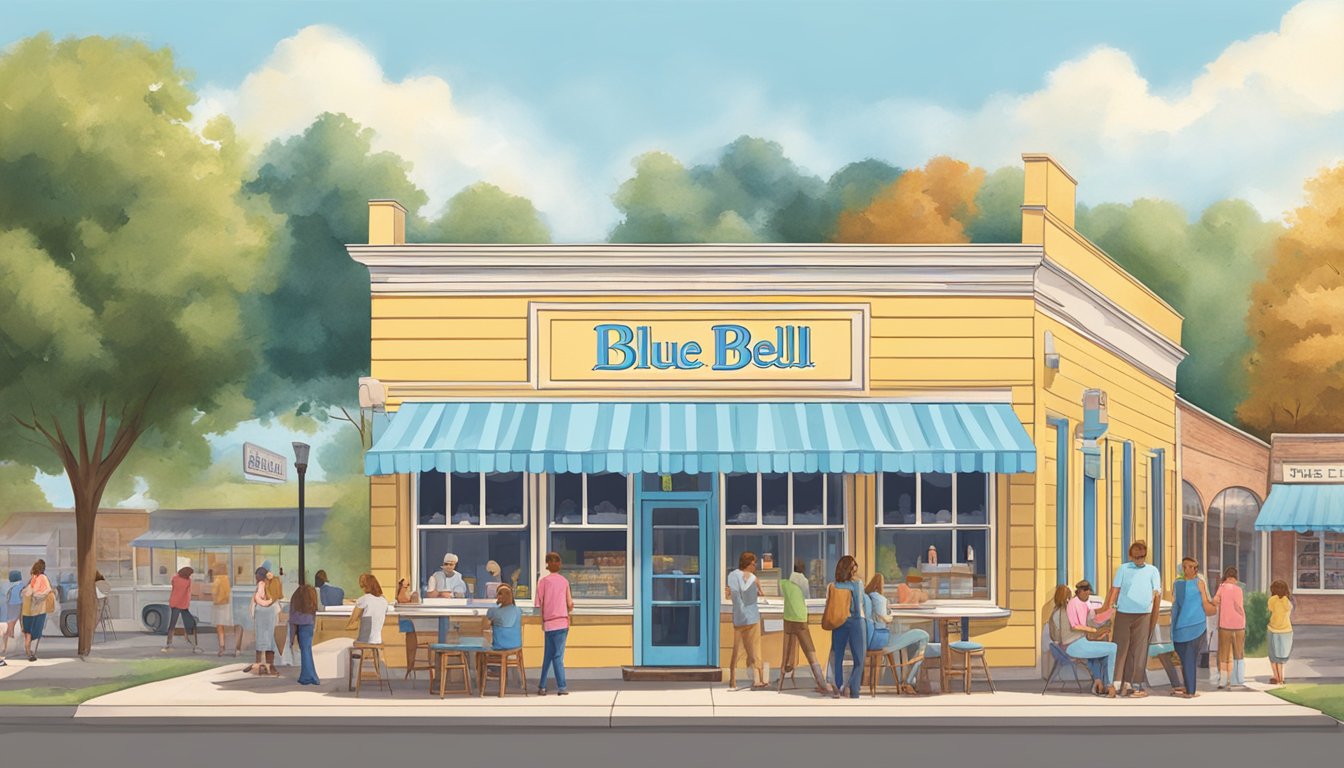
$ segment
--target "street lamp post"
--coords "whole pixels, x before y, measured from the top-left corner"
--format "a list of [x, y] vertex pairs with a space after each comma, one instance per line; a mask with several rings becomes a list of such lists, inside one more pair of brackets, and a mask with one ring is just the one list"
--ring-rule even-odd
[[308, 462], [310, 445], [300, 442], [294, 442], [295, 466], [298, 476], [298, 561], [299, 581], [300, 585], [306, 584], [305, 553], [306, 540], [305, 535], [305, 479]]

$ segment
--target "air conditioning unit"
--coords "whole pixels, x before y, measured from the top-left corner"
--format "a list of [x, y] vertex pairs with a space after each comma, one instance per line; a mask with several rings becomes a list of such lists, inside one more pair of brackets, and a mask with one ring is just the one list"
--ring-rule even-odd
[[1083, 423], [1083, 438], [1094, 440], [1102, 436], [1107, 430], [1109, 426], [1107, 393], [1100, 389], [1086, 389], [1083, 395], [1084, 418]]
[[386, 389], [379, 379], [370, 377], [360, 377], [358, 383], [358, 398], [360, 408], [366, 408], [378, 410], [384, 410], [386, 403]]

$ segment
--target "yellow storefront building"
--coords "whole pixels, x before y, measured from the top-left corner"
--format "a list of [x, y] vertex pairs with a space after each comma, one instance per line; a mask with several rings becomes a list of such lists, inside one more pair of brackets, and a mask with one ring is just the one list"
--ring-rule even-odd
[[[447, 245], [405, 243], [405, 210], [393, 200], [369, 203], [369, 243], [347, 248], [370, 271], [372, 295], [371, 375], [385, 393], [385, 409], [365, 464], [370, 477], [372, 569], [384, 586], [408, 577], [423, 594], [447, 553], [455, 554], [468, 598], [442, 601], [445, 612], [471, 614], [488, 604], [496, 583], [513, 583], [521, 605], [529, 606], [548, 550], [560, 553], [577, 602], [566, 655], [568, 667], [714, 667], [728, 662], [733, 636], [723, 583], [743, 550], [757, 554], [765, 594], [765, 656], [776, 667], [780, 656], [777, 586], [799, 563], [810, 584], [811, 628], [821, 651], [831, 645], [819, 622], [827, 584], [841, 554], [855, 554], [864, 579], [883, 572], [889, 592], [914, 571], [935, 603], [967, 613], [969, 638], [984, 645], [994, 674], [1027, 674], [1038, 667], [1049, 600], [1056, 584], [1087, 578], [1107, 585], [1129, 539], [1148, 539], [1169, 591], [1180, 550], [1175, 379], [1182, 317], [1074, 230], [1075, 182], [1049, 155], [1027, 155], [1022, 243], [973, 245]], [[540, 619], [526, 616], [523, 639], [530, 666], [541, 662]]]

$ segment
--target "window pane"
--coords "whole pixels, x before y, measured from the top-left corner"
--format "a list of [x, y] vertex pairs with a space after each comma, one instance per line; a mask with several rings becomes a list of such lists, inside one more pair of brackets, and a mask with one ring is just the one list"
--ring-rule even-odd
[[916, 485], [916, 475], [904, 473], [882, 473], [883, 491], [883, 524], [890, 525], [914, 524], [917, 522], [915, 509]]
[[823, 475], [812, 473], [795, 473], [793, 477], [793, 502], [794, 516], [793, 521], [795, 525], [822, 525], [824, 521], [822, 510], [822, 503], [824, 491]]
[[979, 530], [958, 530], [956, 538], [957, 543], [954, 553], [958, 562], [952, 566], [948, 581], [951, 598], [989, 599], [989, 586], [987, 574], [988, 549], [988, 530]]
[[706, 492], [712, 490], [712, 474], [691, 474], [679, 473], [665, 476], [670, 478], [668, 487], [664, 487], [663, 480], [664, 475], [653, 473], [643, 473], [641, 482], [643, 491], [648, 492]]
[[451, 474], [450, 502], [452, 506], [451, 524], [480, 524], [480, 483], [479, 473], [461, 473], [455, 472]]
[[418, 477], [418, 519], [420, 525], [443, 525], [446, 521], [446, 494], [447, 488], [444, 474], [437, 471], [421, 472]]
[[[447, 530], [424, 530], [420, 532], [420, 561], [419, 586], [422, 592], [427, 591], [430, 574], [441, 567], [443, 555], [449, 551], [459, 556], [457, 569], [468, 586], [468, 594], [480, 598], [493, 598], [493, 594], [487, 594], [487, 583], [496, 579], [516, 586], [515, 596], [520, 599], [530, 599], [530, 586], [532, 578], [528, 531]], [[500, 574], [498, 578], [487, 572], [487, 564], [492, 561], [500, 566]]]
[[255, 571], [258, 565], [254, 560], [254, 555], [252, 547], [248, 546], [233, 547], [233, 569], [232, 582], [234, 586], [242, 585], [255, 586]]
[[838, 529], [822, 531], [799, 531], [794, 533], [794, 562], [785, 562], [781, 564], [786, 571], [784, 576], [792, 574], [795, 561], [802, 560], [804, 568], [803, 573], [809, 581], [809, 598], [825, 598], [827, 585], [832, 580], [836, 563], [844, 552], [844, 531]]
[[550, 474], [549, 502], [552, 512], [551, 518], [554, 523], [566, 525], [582, 525], [582, 498], [583, 476], [579, 473]]
[[[916, 529], [881, 529], [877, 531], [876, 548], [877, 569], [883, 573], [885, 579], [892, 582], [903, 581], [905, 572], [912, 568], [922, 571], [929, 597], [946, 597], [950, 591], [950, 583], [947, 578], [951, 573], [952, 531], [924, 531]], [[930, 563], [930, 547], [934, 547], [936, 563]], [[935, 591], [935, 587], [945, 591], [941, 594]], [[936, 585], [933, 577], [938, 577]]]
[[724, 491], [725, 497], [726, 525], [754, 525], [757, 521], [756, 513], [757, 499], [757, 476], [753, 473], [735, 473], [726, 475]]
[[1208, 512], [1206, 526], [1206, 555], [1207, 561], [1205, 565], [1207, 581], [1210, 585], [1215, 585], [1220, 581], [1221, 567], [1221, 512], [1215, 507], [1211, 507]]
[[1205, 536], [1202, 521], [1186, 518], [1183, 524], [1183, 557], [1192, 557], [1202, 563], [1203, 559], [1201, 550]]
[[1323, 561], [1324, 579], [1324, 588], [1334, 590], [1344, 590], [1344, 535], [1336, 532], [1325, 532], [1321, 556]]
[[617, 473], [596, 473], [587, 476], [588, 503], [588, 523], [596, 525], [625, 525], [628, 520], [627, 506], [628, 492], [628, 479], [626, 475]]
[[1314, 533], [1296, 535], [1296, 589], [1320, 589], [1320, 540], [1318, 534]]
[[523, 472], [510, 472], [508, 473], [487, 473], [485, 477], [486, 493], [486, 523], [490, 525], [519, 525], [523, 523], [523, 512], [525, 489]]
[[695, 646], [700, 644], [700, 606], [653, 606], [650, 610], [651, 625], [650, 642], [652, 646]]
[[921, 497], [920, 504], [922, 513], [920, 523], [925, 524], [948, 524], [953, 522], [951, 513], [952, 501], [952, 475], [937, 473], [925, 473], [920, 475], [921, 481]]
[[756, 555], [758, 565], [757, 574], [766, 597], [779, 597], [779, 581], [784, 563], [791, 563], [793, 555], [790, 544], [790, 536], [787, 531], [767, 532], [727, 531], [724, 570], [725, 575], [736, 569], [741, 553], [749, 551]]
[[625, 598], [628, 593], [626, 573], [627, 553], [626, 531], [568, 531], [552, 531], [551, 538], [551, 549], [559, 554], [563, 565], [562, 572], [570, 583], [573, 597], [577, 599], [608, 598]]
[[957, 475], [957, 516], [956, 520], [959, 525], [986, 525], [988, 521], [987, 507], [988, 501], [988, 475], [984, 473], [961, 473]]
[[843, 525], [845, 521], [844, 496], [843, 490], [844, 484], [844, 476], [840, 474], [829, 474], [825, 476], [827, 498], [826, 502], [827, 508], [827, 522], [831, 525]]
[[762, 524], [767, 525], [788, 525], [788, 474], [763, 473], [761, 477], [761, 502]]

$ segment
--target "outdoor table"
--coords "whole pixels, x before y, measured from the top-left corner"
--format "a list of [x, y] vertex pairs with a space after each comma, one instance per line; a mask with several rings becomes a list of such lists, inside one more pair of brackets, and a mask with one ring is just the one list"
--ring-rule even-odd
[[947, 670], [950, 662], [950, 654], [949, 623], [955, 619], [960, 620], [961, 634], [962, 641], [969, 641], [969, 627], [971, 619], [996, 619], [1010, 617], [1012, 611], [990, 604], [928, 602], [915, 606], [894, 606], [890, 612], [893, 617], [902, 619], [929, 620], [936, 623], [940, 646], [940, 672]]

